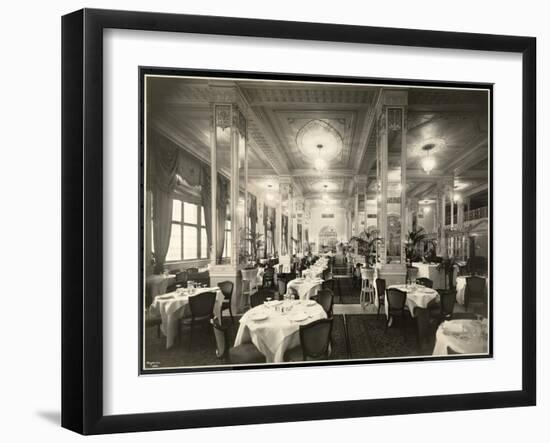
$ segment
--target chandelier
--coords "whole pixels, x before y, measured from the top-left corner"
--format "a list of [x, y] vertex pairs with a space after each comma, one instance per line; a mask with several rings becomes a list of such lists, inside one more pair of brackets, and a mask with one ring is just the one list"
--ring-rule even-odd
[[421, 165], [423, 170], [429, 175], [431, 171], [435, 168], [436, 164], [434, 157], [430, 156], [430, 151], [435, 148], [435, 144], [431, 143], [430, 143], [423, 146], [422, 150], [426, 152], [426, 157], [424, 157], [421, 161]]
[[317, 171], [321, 172], [327, 169], [327, 165], [326, 161], [322, 158], [321, 153], [322, 148], [323, 150], [323, 145], [321, 144], [317, 144], [318, 153], [318, 157], [314, 162], [314, 166]]

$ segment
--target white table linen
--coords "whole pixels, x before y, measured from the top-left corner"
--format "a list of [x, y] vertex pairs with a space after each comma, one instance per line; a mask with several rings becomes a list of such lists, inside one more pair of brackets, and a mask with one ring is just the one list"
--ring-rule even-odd
[[[426, 308], [431, 301], [436, 299], [440, 296], [436, 290], [419, 285], [391, 285], [386, 289], [395, 288], [407, 293], [406, 304], [412, 316], [414, 317], [414, 307]], [[389, 308], [387, 299], [387, 295], [385, 298], [385, 307], [386, 317], [389, 318]]]
[[223, 292], [217, 287], [209, 288], [197, 288], [193, 295], [186, 294], [180, 295], [175, 292], [155, 297], [147, 313], [148, 316], [156, 317], [160, 316], [161, 320], [161, 330], [166, 337], [166, 349], [170, 348], [174, 344], [178, 329], [178, 322], [184, 317], [189, 317], [191, 314], [189, 306], [189, 298], [205, 292], [216, 292], [216, 299], [213, 312], [214, 316], [221, 318], [221, 310], [224, 299]]
[[[276, 302], [260, 305], [248, 311], [242, 316], [234, 345], [237, 346], [251, 341], [265, 356], [268, 363], [284, 362], [284, 355], [286, 351], [300, 344], [299, 329], [300, 325], [304, 325], [327, 317], [325, 312], [319, 304], [312, 301], [297, 300], [293, 301], [288, 300], [279, 303], [278, 307], [283, 306], [291, 311], [283, 313], [276, 311]], [[293, 320], [293, 316], [302, 313], [307, 316], [306, 320], [298, 321]], [[268, 317], [263, 320], [254, 320], [254, 314], [264, 314]]]
[[[464, 305], [465, 297], [465, 291], [467, 280], [466, 281], [467, 276], [460, 276], [456, 278], [456, 299], [459, 304]], [[487, 294], [488, 292], [488, 279], [483, 277], [481, 277], [485, 279]]]
[[299, 296], [300, 300], [307, 300], [314, 295], [320, 290], [322, 286], [323, 280], [319, 278], [311, 279], [305, 278], [298, 278], [288, 282], [287, 287], [287, 293], [289, 288], [295, 289]]
[[[439, 264], [432, 264], [416, 262], [412, 262], [412, 266], [418, 268], [418, 273], [416, 278], [428, 278], [433, 281], [433, 289], [444, 289], [449, 285], [446, 285], [445, 277], [445, 271], [441, 268]], [[456, 269], [453, 269], [453, 273], [456, 273]]]
[[439, 327], [436, 333], [436, 341], [432, 355], [448, 355], [447, 349], [448, 347], [460, 354], [483, 354], [487, 353], [488, 347], [487, 322], [482, 320], [458, 319], [456, 320], [444, 321]]

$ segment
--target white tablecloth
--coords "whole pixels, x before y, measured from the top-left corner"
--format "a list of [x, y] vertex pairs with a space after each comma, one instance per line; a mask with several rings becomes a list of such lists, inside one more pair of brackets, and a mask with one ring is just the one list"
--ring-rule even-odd
[[[252, 341], [265, 356], [267, 362], [283, 362], [285, 351], [300, 344], [299, 331], [299, 326], [304, 325], [322, 318], [326, 318], [326, 313], [320, 305], [312, 301], [284, 301], [277, 306], [292, 307], [288, 313], [277, 312], [274, 306], [267, 307], [263, 304], [249, 310], [242, 316], [235, 341], [235, 346]], [[265, 313], [268, 319], [256, 321], [250, 317], [255, 313]], [[309, 316], [304, 320], [299, 322], [292, 319], [293, 315], [303, 313]], [[308, 302], [312, 306], [307, 306]]]
[[[431, 301], [438, 298], [439, 294], [436, 290], [419, 285], [392, 285], [387, 288], [395, 288], [407, 293], [406, 304], [411, 313], [414, 318], [414, 307], [426, 308]], [[389, 318], [387, 296], [385, 302], [385, 308], [386, 316]]]
[[287, 293], [289, 288], [292, 288], [296, 290], [301, 300], [306, 300], [316, 294], [318, 290], [320, 290], [322, 286], [323, 280], [319, 278], [313, 279], [308, 279], [298, 278], [288, 282], [287, 287]]
[[195, 294], [191, 295], [179, 295], [174, 292], [156, 297], [150, 307], [147, 313], [148, 316], [157, 317], [160, 315], [162, 321], [161, 328], [166, 337], [166, 348], [170, 348], [174, 343], [178, 329], [178, 323], [181, 318], [190, 316], [189, 298], [204, 292], [216, 292], [216, 301], [214, 307], [213, 315], [221, 319], [221, 308], [223, 303], [224, 297], [221, 291], [217, 286], [212, 288], [197, 288]]
[[[460, 276], [456, 278], [456, 299], [459, 304], [464, 305], [465, 292], [466, 284], [466, 276]], [[486, 291], [488, 291], [488, 279], [485, 278], [486, 287]]]
[[487, 353], [488, 348], [487, 321], [463, 319], [444, 321], [439, 327], [436, 334], [436, 341], [432, 355], [448, 355], [447, 350], [447, 346], [456, 352], [462, 354], [482, 354]]
[[[417, 279], [423, 277], [432, 280], [434, 289], [444, 289], [448, 286], [445, 281], [445, 271], [440, 268], [438, 264], [433, 264], [414, 262], [411, 264], [418, 269]], [[456, 269], [452, 271], [456, 273]]]

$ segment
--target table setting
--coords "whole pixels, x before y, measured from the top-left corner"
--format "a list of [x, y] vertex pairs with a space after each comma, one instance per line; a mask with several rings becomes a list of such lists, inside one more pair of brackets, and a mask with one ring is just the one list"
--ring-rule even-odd
[[[430, 302], [439, 299], [439, 294], [436, 290], [414, 283], [412, 284], [408, 284], [390, 285], [387, 289], [393, 288], [398, 289], [407, 293], [406, 301], [406, 305], [410, 311], [412, 317], [414, 317], [414, 307], [427, 308]], [[385, 301], [385, 307], [386, 317], [389, 318], [387, 298]], [[375, 297], [375, 304], [377, 305], [378, 297]]]
[[448, 355], [448, 348], [459, 354], [482, 354], [487, 352], [488, 346], [488, 324], [487, 319], [481, 317], [478, 319], [464, 319], [450, 320], [442, 322], [436, 333], [436, 341], [432, 355]]
[[181, 318], [190, 316], [189, 298], [205, 292], [216, 292], [216, 299], [213, 313], [216, 317], [221, 318], [221, 308], [223, 303], [224, 297], [219, 287], [190, 287], [188, 288], [178, 288], [175, 292], [159, 295], [155, 297], [146, 314], [148, 316], [161, 318], [161, 330], [166, 337], [166, 347], [167, 349], [173, 346], [177, 335], [178, 323]]
[[241, 318], [235, 342], [235, 346], [251, 341], [265, 356], [267, 362], [283, 362], [286, 350], [300, 345], [299, 330], [300, 326], [326, 317], [326, 313], [318, 303], [312, 300], [268, 300], [263, 304], [249, 310]]

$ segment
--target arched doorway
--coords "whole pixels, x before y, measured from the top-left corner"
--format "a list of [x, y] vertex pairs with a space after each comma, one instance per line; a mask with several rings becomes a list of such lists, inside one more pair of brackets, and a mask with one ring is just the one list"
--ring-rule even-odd
[[337, 232], [334, 226], [324, 226], [319, 232], [319, 252], [336, 252], [337, 236]]

